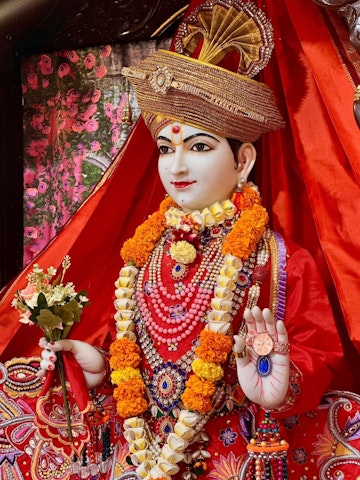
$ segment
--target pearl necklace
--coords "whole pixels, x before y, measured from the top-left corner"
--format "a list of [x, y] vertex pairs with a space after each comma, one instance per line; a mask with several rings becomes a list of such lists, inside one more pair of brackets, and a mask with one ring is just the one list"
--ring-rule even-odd
[[[170, 350], [175, 350], [180, 342], [189, 336], [199, 322], [203, 322], [210, 303], [210, 299], [215, 287], [216, 277], [224, 260], [221, 254], [222, 238], [217, 238], [210, 242], [207, 247], [196, 272], [188, 285], [182, 289], [180, 293], [170, 293], [163, 284], [161, 276], [165, 239], [164, 237], [152, 254], [148, 263], [140, 272], [137, 284], [136, 297], [140, 312], [150, 334], [158, 342], [166, 344]], [[143, 282], [143, 275], [149, 265], [149, 276], [148, 285], [144, 289]], [[178, 304], [169, 307], [166, 302], [178, 300]], [[151, 314], [148, 303], [152, 305], [155, 316]], [[191, 301], [191, 308], [188, 307]]]

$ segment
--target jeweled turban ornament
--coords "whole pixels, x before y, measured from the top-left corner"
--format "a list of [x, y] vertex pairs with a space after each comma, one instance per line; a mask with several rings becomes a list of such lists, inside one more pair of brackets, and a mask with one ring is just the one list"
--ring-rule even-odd
[[191, 13], [179, 26], [173, 45], [174, 51], [160, 50], [134, 67], [123, 68], [122, 73], [128, 77], [134, 88], [144, 119], [154, 138], [159, 130], [171, 121], [176, 120], [209, 130], [228, 138], [251, 142], [255, 141], [265, 132], [284, 126], [284, 122], [275, 102], [274, 95], [268, 86], [252, 79], [268, 63], [274, 46], [272, 26], [264, 13], [252, 3], [238, 0], [213, 0], [202, 4]]

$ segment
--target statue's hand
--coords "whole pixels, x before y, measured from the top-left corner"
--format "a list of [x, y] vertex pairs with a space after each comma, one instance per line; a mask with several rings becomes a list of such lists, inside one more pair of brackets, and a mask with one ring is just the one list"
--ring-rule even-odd
[[248, 332], [245, 339], [238, 335], [234, 336], [234, 350], [236, 358], [238, 379], [242, 390], [249, 399], [267, 409], [278, 408], [284, 401], [287, 393], [289, 382], [289, 348], [287, 332], [283, 321], [276, 321], [269, 308], [262, 311], [258, 306], [251, 309], [245, 309], [244, 316]]
[[55, 352], [66, 351], [73, 353], [75, 359], [83, 371], [86, 382], [89, 389], [95, 388], [103, 380], [105, 372], [105, 362], [101, 353], [95, 348], [89, 344], [81, 341], [68, 339], [60, 340], [49, 344], [45, 338], [41, 338], [39, 342], [40, 347], [44, 349], [41, 354], [42, 359], [40, 365], [40, 369], [37, 374], [40, 377], [44, 376], [47, 371], [54, 370], [57, 357]]

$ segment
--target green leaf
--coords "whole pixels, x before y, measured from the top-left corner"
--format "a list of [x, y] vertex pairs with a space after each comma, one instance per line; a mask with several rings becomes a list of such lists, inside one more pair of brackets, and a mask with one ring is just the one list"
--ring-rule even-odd
[[67, 325], [68, 324], [72, 325], [74, 322], [73, 314], [71, 310], [67, 308], [67, 304], [63, 305], [65, 306], [54, 306], [53, 309], [54, 310], [54, 314], [60, 317], [63, 325]]
[[57, 327], [58, 327], [58, 325], [62, 323], [62, 321], [60, 317], [54, 314], [48, 309], [41, 309], [40, 311], [40, 315], [37, 316], [37, 325], [42, 328], [45, 329], [51, 329], [51, 330]]
[[37, 299], [38, 307], [41, 309], [46, 309], [48, 308], [48, 304], [45, 296], [43, 292], [40, 292]]
[[82, 308], [79, 307], [78, 303], [74, 297], [70, 302], [63, 306], [63, 308], [72, 313], [73, 317], [73, 321], [80, 321], [80, 317], [82, 312]]

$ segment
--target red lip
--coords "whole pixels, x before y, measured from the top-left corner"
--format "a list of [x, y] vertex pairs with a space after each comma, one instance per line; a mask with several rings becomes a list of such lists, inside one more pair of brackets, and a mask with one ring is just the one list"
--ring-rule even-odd
[[172, 184], [173, 184], [175, 188], [180, 189], [186, 188], [188, 186], [196, 182], [186, 182], [182, 181], [184, 182], [172, 182]]

